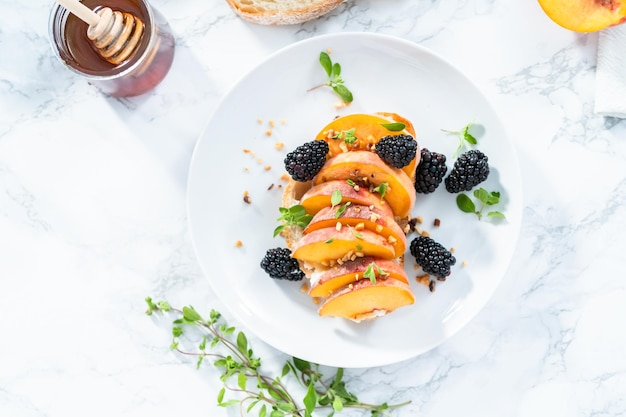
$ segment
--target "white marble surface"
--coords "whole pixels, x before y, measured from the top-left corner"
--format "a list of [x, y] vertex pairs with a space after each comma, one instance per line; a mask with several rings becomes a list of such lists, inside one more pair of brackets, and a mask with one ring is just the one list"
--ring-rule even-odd
[[[221, 307], [201, 272], [193, 254], [185, 216], [185, 183], [192, 150], [205, 122], [229, 87], [268, 54], [296, 41], [324, 33], [356, 30], [393, 34], [430, 48], [464, 70], [496, 105], [516, 145], [524, 177], [524, 212], [521, 235], [512, 264], [488, 306], [458, 334], [425, 355], [390, 366], [346, 371], [347, 386], [366, 402], [413, 402], [395, 414], [401, 416], [561, 417], [626, 415], [626, 292], [623, 252], [626, 246], [626, 121], [593, 115], [597, 34], [575, 34], [552, 24], [535, 2], [480, 0], [361, 0], [349, 2], [320, 20], [292, 27], [263, 27], [246, 23], [234, 15], [224, 1], [154, 0], [153, 4], [168, 18], [176, 34], [177, 50], [172, 72], [152, 93], [125, 101], [106, 98], [62, 67], [50, 50], [47, 27], [51, 1], [20, 2], [0, 0], [0, 381], [0, 416], [32, 417], [103, 416], [231, 416], [239, 413], [215, 406], [219, 375], [210, 365], [197, 372], [192, 362], [169, 351], [168, 324], [146, 318], [144, 299], [148, 294], [179, 306], [191, 304], [201, 311]], [[286, 356], [253, 339], [254, 348], [265, 357], [266, 370], [277, 373]]]

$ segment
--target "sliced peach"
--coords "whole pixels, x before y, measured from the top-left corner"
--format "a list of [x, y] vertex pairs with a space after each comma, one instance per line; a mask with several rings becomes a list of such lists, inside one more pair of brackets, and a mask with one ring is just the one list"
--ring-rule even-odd
[[322, 303], [318, 311], [320, 316], [333, 316], [346, 318], [355, 321], [374, 318], [389, 313], [403, 306], [415, 303], [415, 298], [409, 286], [405, 283], [392, 278], [385, 280], [377, 280], [373, 282], [367, 279], [361, 280], [347, 286], [332, 295]]
[[406, 236], [393, 217], [373, 207], [361, 205], [357, 205], [349, 204], [323, 208], [313, 217], [308, 225], [304, 230], [305, 234], [322, 228], [335, 227], [337, 223], [353, 227], [357, 230], [361, 230], [366, 229], [379, 234], [385, 238], [391, 243], [395, 250], [395, 256], [398, 257], [405, 253], [406, 245]]
[[322, 168], [313, 181], [314, 185], [333, 180], [350, 180], [363, 187], [371, 186], [376, 187], [384, 183], [388, 185], [383, 198], [390, 206], [395, 216], [404, 217], [409, 215], [414, 205], [416, 196], [414, 185], [404, 171], [388, 166], [375, 153], [368, 151], [354, 151], [339, 154], [329, 159]]
[[539, 0], [539, 4], [548, 17], [552, 19], [557, 24], [567, 29], [578, 32], [593, 32], [601, 30], [605, 28], [626, 22], [626, 1], [622, 0]]
[[[353, 284], [362, 279], [371, 279], [363, 276], [370, 265], [378, 279], [387, 279], [392, 278], [408, 284], [408, 279], [402, 265], [395, 260], [388, 260], [371, 257], [362, 257], [345, 263], [336, 265], [321, 273], [316, 279], [311, 281], [312, 286], [309, 291], [309, 295], [313, 297], [328, 297], [333, 293], [346, 285]], [[378, 273], [382, 270], [382, 274]]]
[[344, 180], [331, 180], [333, 181], [324, 182], [314, 186], [302, 195], [300, 202], [308, 214], [315, 214], [322, 209], [332, 205], [331, 198], [335, 191], [339, 191], [342, 197], [341, 204], [349, 203], [375, 207], [390, 216], [393, 216], [391, 209], [378, 194], [373, 193], [366, 187], [356, 187], [349, 184]]
[[362, 256], [373, 256], [385, 259], [393, 259], [395, 255], [395, 249], [385, 238], [378, 234], [367, 230], [358, 231], [348, 226], [342, 226], [341, 228], [331, 227], [319, 229], [304, 235], [294, 244], [292, 256], [301, 261], [326, 265], [332, 265]]
[[[341, 153], [358, 150], [364, 150], [371, 151], [374, 145], [382, 138], [386, 136], [394, 136], [402, 134], [409, 135], [416, 139], [414, 127], [410, 121], [403, 117], [397, 114], [380, 112], [381, 113], [366, 114], [356, 113], [343, 116], [335, 119], [323, 128], [316, 137], [317, 140], [325, 140], [329, 145], [329, 150], [328, 157], [332, 157]], [[415, 171], [419, 158], [419, 148], [416, 156], [411, 163], [402, 168], [411, 179], [415, 179]], [[384, 124], [401, 123], [405, 125], [404, 129], [397, 131], [390, 131]], [[353, 143], [346, 143], [345, 136], [345, 132], [350, 132], [355, 138]]]

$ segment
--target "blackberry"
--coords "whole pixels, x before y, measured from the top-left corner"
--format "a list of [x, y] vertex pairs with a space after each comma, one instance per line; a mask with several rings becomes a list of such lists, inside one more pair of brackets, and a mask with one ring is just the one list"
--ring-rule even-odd
[[305, 277], [304, 273], [300, 268], [297, 260], [291, 257], [291, 251], [287, 248], [279, 248], [268, 249], [260, 264], [261, 268], [272, 277], [270, 278], [293, 281], [300, 281]]
[[446, 156], [440, 153], [429, 151], [426, 147], [421, 150], [421, 156], [420, 161], [416, 169], [416, 173], [415, 188], [416, 192], [426, 194], [434, 192], [442, 181], [447, 171], [446, 160]]
[[399, 135], [382, 137], [375, 146], [375, 152], [385, 163], [396, 168], [401, 168], [407, 165], [415, 158], [417, 150], [417, 143], [412, 136], [401, 134]]
[[485, 154], [478, 150], [470, 150], [459, 156], [454, 165], [449, 175], [445, 180], [445, 185], [448, 192], [453, 193], [457, 193], [463, 191], [469, 191], [474, 187], [487, 179], [490, 171], [488, 163], [488, 158]]
[[410, 244], [410, 252], [415, 258], [417, 264], [421, 267], [423, 271], [442, 279], [450, 275], [450, 267], [456, 263], [455, 257], [439, 243], [429, 237], [423, 236], [419, 236], [412, 240]]
[[304, 182], [308, 181], [314, 178], [316, 174], [320, 171], [326, 160], [326, 156], [329, 150], [328, 142], [322, 140], [314, 140], [303, 144], [287, 154], [284, 160], [285, 167], [287, 171], [295, 181]]

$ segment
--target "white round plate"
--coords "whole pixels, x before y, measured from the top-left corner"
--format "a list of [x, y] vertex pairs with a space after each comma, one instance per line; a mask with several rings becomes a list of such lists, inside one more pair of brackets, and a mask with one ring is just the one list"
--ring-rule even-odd
[[[384, 35], [363, 33], [343, 33], [316, 37], [293, 44], [275, 53], [242, 78], [225, 97], [209, 121], [194, 150], [188, 180], [188, 218], [196, 254], [213, 290], [245, 329], [276, 348], [290, 355], [323, 365], [354, 368], [378, 366], [398, 362], [418, 355], [440, 344], [468, 323], [488, 301], [506, 271], [516, 245], [521, 221], [521, 179], [515, 152], [495, 111], [475, 85], [444, 59], [412, 42]], [[443, 130], [460, 130], [471, 121], [477, 128], [478, 144], [465, 149], [478, 148], [489, 156], [491, 175], [481, 186], [488, 190], [501, 192], [501, 203], [488, 209], [503, 211], [507, 219], [478, 218], [457, 209], [456, 196], [447, 192], [443, 184], [431, 195], [418, 194], [413, 215], [423, 217], [421, 228], [446, 247], [454, 247], [457, 262], [446, 282], [438, 282], [435, 293], [415, 280], [414, 260], [408, 252], [406, 266], [416, 298], [415, 303], [373, 321], [358, 323], [339, 318], [320, 317], [317, 313], [318, 306], [301, 289], [301, 282], [273, 281], [259, 266], [267, 249], [286, 246], [282, 237], [273, 238], [273, 230], [278, 224], [284, 169], [283, 159], [287, 152], [310, 140], [337, 115], [378, 112], [395, 112], [413, 121], [419, 145], [447, 155], [449, 171], [459, 138]], [[341, 64], [344, 82], [354, 95], [354, 103], [344, 108], [337, 108], [338, 97], [328, 86], [307, 91], [328, 79], [318, 60], [321, 51], [329, 51], [332, 60]], [[438, 228], [431, 225], [436, 217], [442, 221]], [[250, 203], [244, 202], [244, 192], [249, 194]], [[285, 143], [283, 149], [276, 149], [277, 142]]]

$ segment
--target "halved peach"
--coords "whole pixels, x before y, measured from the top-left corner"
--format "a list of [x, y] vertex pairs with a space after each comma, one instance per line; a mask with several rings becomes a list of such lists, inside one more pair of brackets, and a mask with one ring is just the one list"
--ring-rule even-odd
[[385, 238], [391, 243], [395, 250], [395, 256], [398, 257], [404, 254], [406, 247], [406, 236], [393, 217], [373, 207], [361, 205], [351, 205], [340, 205], [324, 208], [314, 215], [308, 225], [304, 230], [305, 234], [322, 228], [335, 227], [337, 223], [353, 227], [357, 230], [361, 230], [366, 229], [379, 234]]
[[348, 226], [342, 226], [338, 231], [336, 227], [329, 227], [316, 230], [304, 235], [294, 244], [292, 256], [300, 261], [330, 265], [343, 262], [363, 256], [372, 256], [392, 260], [395, 256], [395, 249], [385, 238], [378, 234], [367, 230], [358, 231]]
[[[355, 113], [336, 118], [322, 129], [315, 138], [318, 140], [325, 140], [329, 145], [329, 158], [344, 152], [359, 150], [364, 150], [371, 151], [374, 145], [382, 138], [386, 136], [394, 136], [402, 134], [409, 135], [416, 139], [414, 127], [410, 121], [403, 117], [395, 113], [383, 112], [368, 114]], [[415, 179], [415, 171], [420, 155], [418, 146], [418, 152], [412, 162], [406, 166], [402, 168], [411, 179]], [[385, 125], [392, 123], [401, 123], [405, 125], [404, 129], [396, 131], [389, 130]], [[350, 132], [355, 138], [353, 143], [348, 143], [345, 139], [345, 132]]]
[[390, 207], [381, 199], [379, 194], [371, 193], [367, 187], [356, 187], [347, 183], [345, 180], [331, 180], [333, 181], [324, 182], [314, 186], [304, 193], [300, 199], [300, 203], [305, 209], [308, 214], [315, 214], [322, 209], [332, 205], [331, 198], [335, 191], [339, 191], [342, 197], [341, 204], [348, 202], [361, 205], [372, 206], [393, 217], [393, 213]]
[[313, 181], [314, 185], [334, 180], [350, 180], [363, 187], [371, 186], [376, 187], [384, 183], [388, 185], [384, 194], [384, 199], [390, 206], [395, 216], [404, 217], [409, 215], [414, 205], [416, 197], [415, 189], [411, 180], [403, 170], [388, 166], [375, 153], [368, 151], [353, 151], [351, 152], [341, 153], [329, 159], [322, 168]]
[[322, 316], [333, 316], [346, 318], [354, 321], [358, 321], [375, 318], [393, 311], [403, 306], [415, 303], [415, 297], [408, 284], [395, 279], [391, 278], [385, 280], [377, 280], [373, 282], [367, 279], [357, 281], [336, 292], [323, 302], [317, 313]]
[[[311, 287], [308, 294], [313, 297], [329, 297], [333, 293], [346, 285], [353, 284], [362, 279], [371, 279], [363, 276], [369, 267], [373, 269], [378, 279], [387, 279], [392, 278], [408, 284], [408, 279], [402, 265], [396, 260], [388, 260], [371, 257], [362, 257], [354, 260], [346, 262], [340, 265], [336, 265], [321, 273], [315, 280], [311, 280]], [[380, 270], [384, 274], [379, 274]]]
[[626, 1], [622, 0], [539, 0], [539, 4], [548, 17], [552, 19], [557, 24], [567, 29], [578, 32], [593, 32], [597, 31], [626, 22]]

